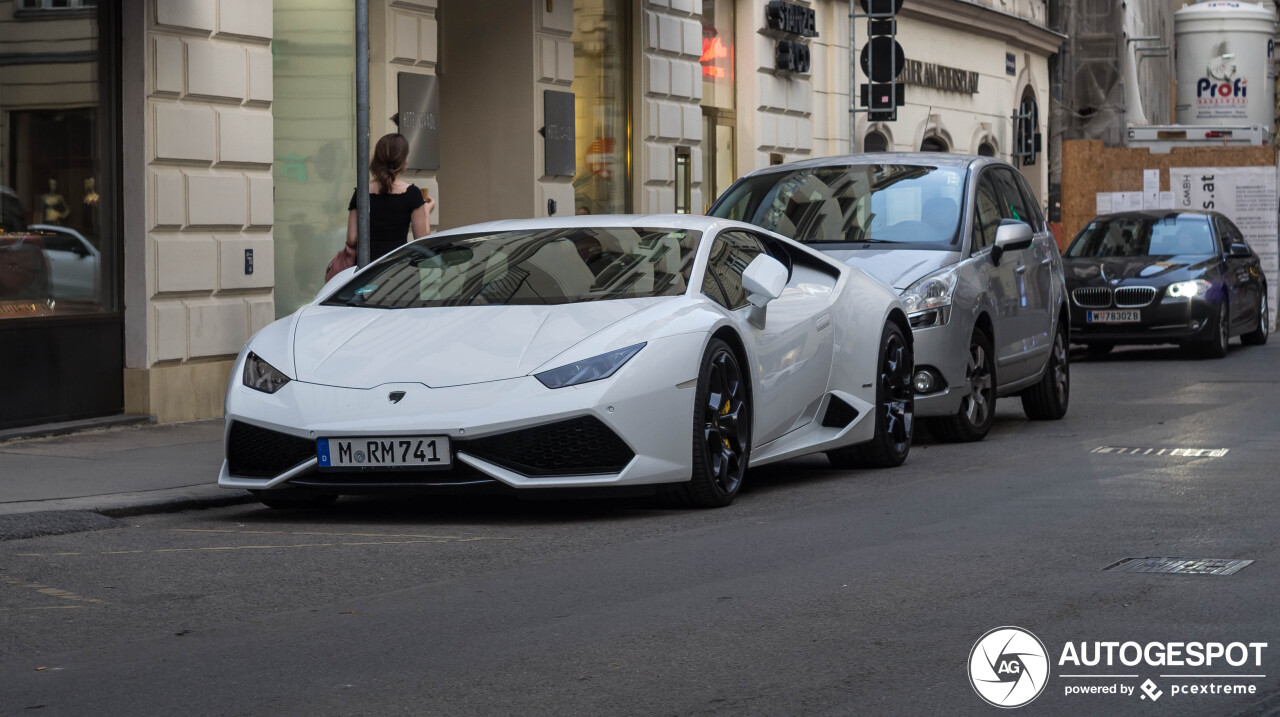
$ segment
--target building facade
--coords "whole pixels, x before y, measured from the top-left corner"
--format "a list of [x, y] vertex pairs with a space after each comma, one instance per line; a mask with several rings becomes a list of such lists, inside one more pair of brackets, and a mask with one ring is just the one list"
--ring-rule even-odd
[[[325, 266], [343, 242], [358, 169], [355, 165], [355, 0], [0, 0], [0, 196], [7, 210], [0, 246], [0, 362], [14, 380], [0, 407], [0, 427], [128, 412], [173, 421], [218, 416], [233, 359], [250, 334], [308, 302], [321, 286]], [[781, 5], [759, 0], [369, 0], [371, 137], [399, 130], [414, 144], [405, 177], [437, 198], [433, 227], [446, 228], [500, 218], [597, 213], [702, 212], [739, 175], [772, 164], [863, 149], [933, 149], [1012, 156], [1018, 104], [1025, 95], [1047, 106], [1046, 58], [1060, 38], [1044, 30], [1043, 1], [918, 0], [902, 12], [898, 33], [910, 59], [906, 103], [895, 123], [853, 122], [850, 113], [850, 4], [844, 0], [808, 0]], [[1023, 167], [1043, 187], [1043, 163]]]

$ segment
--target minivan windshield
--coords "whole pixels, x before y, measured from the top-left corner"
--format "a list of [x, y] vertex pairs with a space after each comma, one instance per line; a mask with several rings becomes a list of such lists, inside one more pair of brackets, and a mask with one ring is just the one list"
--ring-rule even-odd
[[1098, 218], [1085, 227], [1067, 250], [1066, 256], [1070, 258], [1096, 258], [1164, 255], [1210, 255], [1215, 253], [1214, 242], [1208, 217], [1204, 215], [1171, 213], [1162, 217], [1119, 216]]
[[837, 167], [816, 167], [754, 175], [737, 182], [711, 209], [712, 216], [748, 222], [805, 243], [911, 244], [915, 248], [953, 249], [959, 242], [959, 228], [966, 170], [932, 166], [889, 164], [868, 164]]
[[321, 303], [326, 304], [390, 309], [450, 306], [515, 305], [537, 305], [680, 295], [688, 285], [701, 232], [660, 228], [606, 228], [580, 227], [510, 231], [434, 237], [417, 241], [388, 254]]

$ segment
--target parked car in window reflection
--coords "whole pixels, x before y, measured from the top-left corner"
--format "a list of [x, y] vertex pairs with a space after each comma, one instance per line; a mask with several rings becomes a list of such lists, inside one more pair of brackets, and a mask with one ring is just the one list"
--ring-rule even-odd
[[50, 277], [49, 284], [51, 296], [56, 299], [96, 299], [99, 295], [101, 260], [99, 250], [77, 230], [62, 226], [42, 224], [32, 224], [28, 230], [41, 236], [45, 256], [49, 266]]

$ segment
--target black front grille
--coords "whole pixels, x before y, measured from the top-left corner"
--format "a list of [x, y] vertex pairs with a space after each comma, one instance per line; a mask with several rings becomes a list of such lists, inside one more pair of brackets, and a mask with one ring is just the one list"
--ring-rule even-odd
[[1106, 308], [1111, 305], [1112, 295], [1111, 289], [1106, 287], [1083, 287], [1075, 289], [1072, 293], [1072, 296], [1078, 306], [1093, 309]]
[[230, 429], [226, 451], [230, 474], [236, 476], [265, 478], [274, 477], [317, 455], [315, 441], [286, 434], [235, 420]]
[[589, 415], [564, 421], [458, 443], [457, 450], [527, 476], [611, 474], [620, 472], [634, 458], [634, 453], [621, 439], [599, 420]]
[[859, 413], [856, 409], [844, 401], [833, 395], [830, 398], [827, 409], [821, 422], [821, 427], [842, 428], [852, 423]]
[[1155, 299], [1156, 289], [1152, 287], [1142, 286], [1132, 286], [1130, 287], [1122, 287], [1115, 289], [1114, 298], [1116, 306], [1122, 308], [1140, 308], [1148, 305]]

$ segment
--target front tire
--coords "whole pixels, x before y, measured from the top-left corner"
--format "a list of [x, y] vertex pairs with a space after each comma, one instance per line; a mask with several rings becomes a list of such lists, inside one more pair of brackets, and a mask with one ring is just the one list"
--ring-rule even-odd
[[958, 412], [951, 416], [931, 419], [929, 423], [930, 430], [938, 440], [945, 442], [980, 442], [989, 432], [994, 422], [994, 413], [996, 398], [995, 370], [992, 339], [980, 328], [975, 327], [971, 340], [965, 378], [970, 387], [970, 394], [964, 399]]
[[1258, 307], [1259, 319], [1257, 327], [1252, 331], [1241, 336], [1241, 340], [1244, 345], [1257, 346], [1266, 344], [1269, 334], [1269, 310], [1266, 293], [1266, 288], [1264, 285], [1261, 289], [1261, 294]]
[[703, 508], [724, 507], [733, 502], [739, 492], [749, 459], [752, 423], [751, 405], [746, 379], [730, 346], [722, 340], [713, 339], [706, 350], [701, 363], [696, 391], [693, 418], [692, 476], [689, 482], [675, 487], [677, 499], [684, 504]]
[[267, 508], [292, 510], [297, 509], [318, 509], [327, 507], [335, 503], [339, 496], [335, 494], [314, 493], [310, 491], [290, 489], [264, 491], [260, 490], [249, 491]]
[[1226, 356], [1228, 352], [1230, 320], [1229, 307], [1225, 300], [1220, 305], [1218, 314], [1211, 327], [1211, 337], [1197, 347], [1202, 357], [1210, 359], [1220, 359]]
[[914, 425], [914, 392], [911, 380], [913, 369], [913, 353], [901, 329], [894, 322], [888, 322], [883, 330], [879, 358], [879, 369], [876, 393], [875, 434], [871, 441], [827, 452], [828, 460], [837, 468], [863, 467], [874, 468], [897, 467], [905, 461], [910, 450]]
[[1065, 327], [1060, 323], [1056, 326], [1055, 337], [1042, 379], [1036, 384], [1022, 393], [1021, 398], [1025, 414], [1032, 420], [1058, 420], [1064, 417], [1068, 409], [1070, 385], [1069, 364], [1069, 354]]

